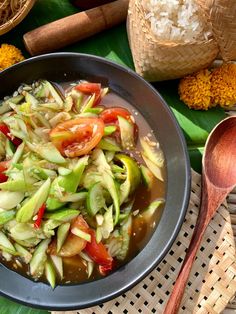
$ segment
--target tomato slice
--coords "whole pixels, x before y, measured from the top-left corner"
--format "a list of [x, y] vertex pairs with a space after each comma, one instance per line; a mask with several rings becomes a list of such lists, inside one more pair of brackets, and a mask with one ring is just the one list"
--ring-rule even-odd
[[93, 261], [101, 266], [103, 266], [106, 272], [111, 270], [113, 265], [113, 259], [109, 254], [106, 248], [102, 242], [97, 243], [96, 238], [95, 231], [91, 229], [90, 228], [89, 232], [91, 236], [91, 242], [87, 242], [86, 246], [84, 250], [90, 257]]
[[120, 116], [128, 120], [129, 122], [134, 124], [134, 137], [136, 141], [138, 137], [138, 132], [139, 132], [137, 124], [133, 121], [133, 118], [131, 114], [127, 109], [120, 107], [110, 107], [112, 108], [108, 108], [102, 111], [99, 117], [103, 120], [106, 125], [115, 125], [117, 129], [113, 135], [118, 142], [120, 141], [120, 131], [118, 123], [118, 116]]
[[63, 155], [71, 158], [87, 154], [100, 142], [104, 133], [104, 123], [102, 119], [98, 118], [78, 118], [76, 119], [67, 121], [57, 125], [50, 133], [50, 138], [53, 143], [61, 153]]
[[93, 83], [83, 82], [85, 83], [81, 83], [76, 86], [75, 85], [75, 89], [85, 94], [95, 94], [94, 106], [95, 106], [100, 102], [101, 98], [101, 84], [99, 83]]
[[99, 93], [101, 90], [101, 84], [99, 83], [92, 83], [84, 82], [82, 83], [81, 83], [76, 86], [75, 85], [75, 89], [83, 93], [89, 94], [90, 93]]
[[[60, 251], [57, 254], [56, 245], [56, 239], [54, 239], [51, 243], [49, 247], [49, 252], [51, 255], [55, 255], [63, 257], [70, 257], [74, 256], [78, 254], [85, 248], [87, 241], [77, 236], [70, 232], [65, 241]], [[75, 227], [87, 233], [89, 233], [89, 227], [88, 225], [81, 215], [80, 214], [71, 225], [71, 229], [75, 228]]]
[[9, 161], [2, 161], [4, 162], [0, 162], [0, 183], [4, 182], [8, 180], [8, 178], [5, 174], [4, 172], [8, 169], [9, 165]]
[[106, 124], [115, 124], [118, 122], [118, 118], [116, 117], [120, 116], [128, 120], [128, 121], [133, 123], [131, 116], [132, 116], [130, 112], [126, 109], [121, 107], [111, 107], [113, 108], [108, 108], [101, 112], [100, 117], [104, 122]]

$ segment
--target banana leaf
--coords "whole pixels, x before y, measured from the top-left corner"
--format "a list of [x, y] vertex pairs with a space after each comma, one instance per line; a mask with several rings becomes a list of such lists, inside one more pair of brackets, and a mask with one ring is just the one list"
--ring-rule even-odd
[[20, 314], [49, 314], [49, 312], [48, 311], [40, 310], [35, 309], [21, 305], [18, 304], [2, 297], [0, 297], [0, 313], [3, 314], [11, 314], [15, 313]]
[[[220, 109], [212, 109], [206, 112], [200, 111], [194, 111], [189, 109], [179, 100], [178, 93], [178, 81], [169, 81], [154, 84], [154, 86], [160, 93], [172, 110], [180, 125], [184, 133], [187, 143], [192, 166], [199, 172], [201, 169], [201, 157], [207, 137], [212, 128], [225, 116], [224, 111]], [[132, 57], [129, 47], [127, 36], [125, 23], [108, 30], [90, 38], [60, 50], [61, 51], [66, 51], [86, 53], [101, 56], [112, 60], [127, 67], [134, 69]], [[12, 44], [21, 49], [25, 57], [30, 57], [24, 47], [22, 38], [25, 33], [37, 27], [55, 20], [78, 12], [79, 10], [72, 5], [69, 0], [38, 0], [34, 7], [25, 19], [14, 29], [7, 34], [0, 37], [0, 44], [5, 43]], [[15, 303], [0, 296], [0, 302], [1, 314], [18, 313], [31, 314], [48, 313], [45, 311], [35, 310]]]
[[207, 111], [201, 111], [191, 110], [179, 99], [178, 92], [178, 80], [169, 81], [156, 83], [154, 85], [170, 107], [178, 121], [181, 128], [184, 134], [187, 143], [191, 164], [194, 169], [199, 172], [201, 171], [201, 159], [207, 137], [216, 124], [220, 121], [226, 116], [224, 110], [221, 108], [213, 108]]

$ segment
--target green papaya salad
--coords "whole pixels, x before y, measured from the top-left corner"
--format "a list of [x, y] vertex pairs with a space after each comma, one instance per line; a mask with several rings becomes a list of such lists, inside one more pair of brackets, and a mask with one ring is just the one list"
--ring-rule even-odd
[[31, 85], [23, 84], [10, 96], [5, 97], [0, 103], [0, 261], [5, 265], [35, 280], [47, 280], [53, 289], [57, 283], [65, 283], [73, 281], [69, 274], [79, 272], [91, 279], [108, 274], [126, 261], [132, 248], [132, 237], [140, 231], [144, 225], [148, 228], [155, 223], [156, 212], [161, 210], [165, 198], [157, 197], [144, 206], [137, 201], [137, 194], [141, 193], [148, 201], [152, 190], [162, 184], [165, 178], [165, 163], [163, 153], [158, 142], [151, 139], [149, 135], [139, 136], [139, 127], [130, 111], [120, 106], [105, 106], [104, 101], [111, 91], [100, 84], [81, 81], [72, 84], [61, 92], [55, 84], [45, 80], [38, 80]]

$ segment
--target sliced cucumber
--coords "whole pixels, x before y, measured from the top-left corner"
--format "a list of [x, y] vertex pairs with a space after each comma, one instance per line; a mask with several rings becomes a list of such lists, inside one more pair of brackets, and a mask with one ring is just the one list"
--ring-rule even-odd
[[24, 193], [20, 192], [16, 192], [6, 191], [2, 190], [1, 192], [0, 190], [0, 208], [7, 210], [8, 210], [15, 208], [18, 204], [22, 203], [21, 202], [24, 198]]
[[24, 97], [23, 95], [18, 95], [18, 96], [10, 98], [8, 100], [1, 102], [0, 103], [0, 114], [3, 114], [11, 110], [10, 103], [17, 104], [21, 102], [19, 101], [22, 101]]
[[91, 242], [91, 235], [89, 233], [85, 232], [80, 229], [76, 227], [74, 228], [72, 228], [71, 231], [73, 234], [83, 239], [88, 242]]
[[16, 218], [17, 222], [27, 222], [31, 220], [33, 216], [37, 213], [40, 207], [44, 204], [47, 199], [49, 193], [51, 182], [49, 177], [42, 185], [34, 195], [21, 207], [17, 213]]
[[42, 145], [41, 144], [35, 145], [31, 144], [30, 142], [26, 142], [27, 145], [29, 149], [38, 154], [44, 159], [45, 159], [50, 162], [58, 164], [63, 164], [66, 162], [65, 158], [64, 158], [53, 144], [49, 142]]
[[25, 92], [25, 99], [27, 103], [31, 106], [35, 108], [35, 106], [36, 108], [39, 102], [35, 97], [28, 92]]
[[[56, 197], [56, 191], [59, 190], [63, 190], [63, 192], [68, 192], [75, 193], [80, 183], [85, 167], [87, 166], [89, 157], [85, 156], [81, 158], [78, 161], [70, 174], [63, 176], [59, 176], [53, 181], [50, 192], [50, 196], [47, 200], [47, 210], [54, 210], [63, 206], [65, 204], [59, 200], [59, 197]], [[52, 196], [55, 195], [55, 197]]]
[[134, 147], [134, 125], [126, 119], [120, 116], [118, 116], [118, 120], [120, 129], [121, 140], [123, 149], [130, 150], [132, 150]]
[[154, 201], [149, 205], [149, 206], [140, 213], [141, 217], [142, 217], [146, 220], [149, 221], [152, 217], [158, 208], [163, 204], [164, 204], [165, 200], [163, 199], [158, 199]]
[[56, 211], [50, 212], [46, 212], [48, 213], [44, 214], [44, 217], [49, 219], [63, 221], [61, 222], [66, 222], [70, 221], [78, 216], [80, 212], [78, 210], [72, 209], [63, 208]]
[[66, 239], [70, 229], [70, 223], [66, 222], [68, 223], [64, 223], [58, 227], [57, 234], [57, 252], [59, 252], [63, 245]]
[[116, 157], [125, 167], [126, 169], [126, 178], [125, 182], [121, 184], [120, 189], [121, 192], [120, 201], [121, 204], [127, 200], [128, 196], [134, 192], [140, 183], [141, 179], [141, 177], [140, 170], [138, 165], [134, 159], [126, 155], [121, 154], [117, 154]]
[[81, 110], [81, 113], [86, 113], [88, 109], [91, 109], [93, 107], [96, 96], [94, 93], [93, 95], [88, 98], [86, 102], [83, 106]]
[[115, 211], [114, 220], [114, 225], [116, 225], [117, 224], [119, 220], [120, 210], [120, 200], [118, 191], [115, 180], [112, 177], [107, 171], [104, 171], [102, 177], [103, 178], [102, 183], [104, 187], [108, 190], [112, 198], [114, 206]]
[[151, 161], [160, 168], [162, 168], [164, 164], [164, 156], [163, 151], [162, 151], [158, 142], [156, 143], [151, 142], [148, 138], [141, 138], [140, 141], [141, 145], [143, 149], [143, 154]]
[[[111, 205], [108, 209], [103, 216], [104, 218], [102, 224], [102, 225], [97, 228], [97, 232], [100, 232], [103, 239], [108, 239], [110, 235], [110, 233], [114, 230], [113, 213], [113, 205]], [[100, 230], [100, 231], [98, 230], [99, 228]]]
[[11, 161], [12, 165], [13, 164], [19, 163], [18, 162], [20, 159], [23, 153], [25, 145], [24, 142], [22, 143], [18, 146], [16, 151], [15, 152], [13, 157]]
[[24, 180], [18, 179], [20, 180], [14, 180], [8, 181], [1, 183], [0, 184], [0, 189], [4, 191], [0, 191], [1, 192], [5, 191], [6, 192], [17, 192], [23, 194], [20, 192], [27, 192], [28, 190], [27, 186], [26, 185]]
[[93, 113], [97, 115], [101, 113], [104, 109], [105, 108], [98, 107], [94, 107], [96, 108], [89, 108], [85, 111], [88, 112]]
[[96, 164], [99, 173], [100, 172], [102, 175], [104, 172], [105, 171], [111, 175], [112, 178], [113, 176], [110, 165], [108, 163], [105, 156], [103, 151], [99, 148], [95, 148], [92, 154], [92, 160], [95, 166]]
[[69, 175], [72, 171], [73, 170], [63, 167], [59, 167], [58, 170], [59, 175], [64, 176]]
[[110, 125], [112, 126], [106, 126], [104, 129], [104, 136], [108, 136], [115, 132], [117, 128], [118, 127], [114, 126]]
[[122, 243], [121, 247], [116, 256], [118, 260], [124, 260], [126, 257], [128, 253], [130, 243], [132, 224], [132, 217], [130, 214], [126, 222], [121, 226], [120, 231], [120, 235], [122, 239]]
[[42, 241], [39, 244], [33, 254], [33, 256], [30, 262], [30, 272], [32, 276], [40, 277], [43, 274], [45, 263], [47, 259], [47, 254], [46, 252], [48, 248], [48, 246], [51, 240], [50, 239], [46, 239]]
[[142, 180], [145, 186], [148, 190], [151, 190], [153, 184], [154, 176], [150, 170], [146, 167], [143, 165], [140, 166]]
[[9, 140], [7, 138], [5, 146], [6, 155], [6, 159], [8, 160], [12, 159], [15, 152], [15, 147], [13, 143]]
[[83, 93], [80, 92], [75, 89], [72, 89], [71, 93], [70, 91], [70, 96], [71, 96], [75, 105], [76, 112], [80, 112], [82, 105], [84, 97]]
[[56, 270], [60, 277], [60, 279], [63, 279], [63, 261], [61, 257], [54, 255], [52, 255], [50, 256], [53, 264]]
[[33, 227], [33, 224], [25, 223], [18, 223], [10, 229], [10, 233], [11, 237], [15, 240], [26, 240], [31, 239], [35, 237], [39, 237], [40, 238], [44, 237], [41, 230]]
[[64, 109], [66, 112], [70, 112], [73, 106], [73, 99], [69, 94], [65, 99], [64, 105]]
[[164, 180], [163, 174], [162, 172], [162, 168], [161, 168], [155, 164], [142, 153], [141, 152], [142, 157], [146, 164], [149, 169], [156, 178], [163, 182]]
[[50, 285], [51, 285], [52, 289], [54, 289], [56, 284], [56, 272], [53, 264], [51, 260], [50, 259], [46, 259], [48, 260], [45, 263], [45, 274], [46, 278]]
[[90, 118], [97, 118], [98, 116], [96, 114], [88, 112], [85, 112], [78, 114], [77, 117]]
[[82, 202], [86, 200], [87, 196], [88, 193], [86, 192], [80, 192], [76, 193], [71, 193], [70, 195], [70, 193], [60, 198], [60, 201], [63, 202]]
[[25, 263], [28, 264], [29, 264], [32, 258], [32, 254], [26, 249], [24, 247], [17, 243], [14, 244], [15, 248], [17, 251], [21, 256], [24, 260]]
[[61, 97], [54, 87], [53, 86], [49, 81], [43, 81], [43, 84], [46, 89], [48, 89], [49, 92], [56, 102], [57, 103], [62, 107], [63, 107], [63, 101]]
[[116, 141], [110, 138], [104, 138], [99, 142], [98, 147], [103, 150], [118, 152], [122, 150], [121, 149], [120, 147], [116, 142]]
[[87, 210], [90, 216], [95, 216], [99, 211], [101, 209], [106, 207], [105, 199], [103, 195], [103, 188], [101, 183], [99, 182], [97, 182], [89, 189], [87, 199]]
[[15, 248], [8, 238], [4, 233], [0, 231], [0, 246], [2, 246], [4, 248], [8, 249], [13, 252], [16, 252]]
[[[15, 217], [15, 211], [13, 210], [3, 210], [5, 211], [1, 211], [0, 214], [0, 226], [6, 223], [11, 220]], [[1, 207], [2, 209], [2, 206]]]

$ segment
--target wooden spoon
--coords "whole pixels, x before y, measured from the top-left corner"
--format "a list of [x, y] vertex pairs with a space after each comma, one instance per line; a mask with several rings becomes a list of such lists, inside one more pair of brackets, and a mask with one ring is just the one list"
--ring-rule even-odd
[[174, 288], [166, 306], [164, 314], [171, 314], [178, 313], [179, 308], [193, 263], [204, 233], [210, 221], [218, 208], [232, 189], [236, 186], [236, 117], [229, 117], [218, 124], [211, 132], [207, 141], [205, 151], [203, 158], [202, 177], [202, 187], [201, 204], [199, 214], [194, 232], [186, 255], [182, 267], [175, 283]]

